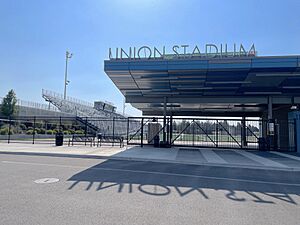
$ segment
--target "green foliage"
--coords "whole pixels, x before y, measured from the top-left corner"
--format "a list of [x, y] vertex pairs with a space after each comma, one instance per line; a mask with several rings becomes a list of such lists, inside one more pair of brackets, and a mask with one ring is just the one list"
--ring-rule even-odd
[[36, 122], [35, 125], [36, 128], [42, 128], [44, 124], [41, 122]]
[[63, 133], [63, 134], [67, 135], [71, 134], [68, 130], [64, 130]]
[[69, 131], [68, 129], [69, 134], [75, 134], [75, 130], [70, 129]]
[[15, 115], [17, 111], [17, 105], [16, 107], [17, 101], [17, 100], [15, 92], [12, 90], [11, 89], [5, 97], [4, 97], [2, 101], [0, 110], [3, 116], [9, 117]]
[[[36, 135], [37, 134], [45, 134], [46, 132], [47, 131], [43, 128], [35, 128]], [[28, 130], [32, 130], [34, 129], [30, 129]]]
[[46, 134], [46, 130], [43, 128], [39, 128], [39, 130], [38, 134]]
[[0, 128], [0, 135], [7, 135], [8, 134], [8, 130], [6, 128], [2, 128], [1, 130]]
[[3, 127], [5, 128], [1, 128], [0, 131], [0, 135], [7, 135], [9, 130], [7, 127]]
[[27, 128], [25, 124], [20, 124], [19, 127], [20, 125], [20, 129], [25, 130], [27, 130]]
[[[6, 126], [0, 129], [0, 135], [8, 135], [9, 133], [9, 127], [7, 126], [6, 128]], [[13, 135], [15, 133], [13, 129], [11, 127], [10, 131], [10, 135]]]
[[54, 133], [54, 131], [52, 130], [48, 130], [47, 129], [46, 134], [51, 135], [55, 134]]
[[36, 135], [37, 132], [35, 130], [35, 132], [32, 130], [27, 130], [26, 133], [28, 135], [33, 135], [34, 132]]
[[75, 131], [75, 134], [84, 134], [84, 131], [82, 130], [79, 130]]

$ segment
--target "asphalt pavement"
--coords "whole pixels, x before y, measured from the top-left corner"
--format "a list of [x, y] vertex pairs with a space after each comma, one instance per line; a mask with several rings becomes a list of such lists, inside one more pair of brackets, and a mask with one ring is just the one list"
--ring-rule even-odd
[[196, 165], [105, 159], [21, 155], [0, 153], [0, 224], [8, 225], [13, 224], [31, 225], [36, 224], [103, 224], [107, 225], [112, 224], [120, 225], [125, 224], [179, 224], [240, 224], [281, 224], [299, 224], [300, 218], [300, 172], [292, 171], [269, 170], [241, 168], [231, 168], [219, 166]]

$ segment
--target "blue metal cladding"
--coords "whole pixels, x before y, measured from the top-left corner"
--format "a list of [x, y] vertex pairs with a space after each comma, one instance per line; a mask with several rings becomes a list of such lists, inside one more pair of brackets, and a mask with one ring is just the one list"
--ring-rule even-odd
[[256, 58], [252, 59], [252, 68], [282, 68], [289, 67], [294, 68], [298, 66], [298, 57], [290, 58], [290, 57], [288, 58], [266, 58], [260, 59], [262, 58]]
[[[152, 94], [159, 97], [169, 94], [189, 95], [194, 94], [195, 96], [208, 95], [227, 95], [231, 96], [238, 95], [246, 95], [263, 94], [278, 93], [288, 95], [300, 95], [300, 60], [299, 56], [278, 56], [274, 57], [231, 58], [217, 59], [200, 59], [190, 58], [167, 60], [156, 60], [152, 59], [146, 60], [111, 60], [105, 61], [105, 71], [124, 94], [138, 92], [144, 95]], [[130, 86], [128, 82], [132, 82]]]
[[247, 59], [232, 58], [216, 59], [209, 59], [211, 60], [204, 59], [198, 60], [192, 59], [168, 60], [109, 60], [105, 61], [105, 65], [104, 70], [106, 71], [123, 69], [138, 70], [200, 70], [223, 69], [244, 69], [267, 68], [285, 68], [290, 67], [292, 68], [299, 67], [300, 60], [298, 56], [284, 56], [280, 57], [255, 57]]
[[114, 71], [123, 70], [127, 70], [128, 72], [129, 68], [129, 64], [130, 64], [129, 62], [125, 62], [119, 61], [115, 62], [105, 61], [105, 63], [104, 70], [107, 71], [111, 71], [116, 70]]
[[168, 62], [168, 70], [182, 70], [182, 68], [185, 68], [185, 70], [207, 70], [208, 68], [208, 60], [190, 60], [192, 61], [184, 60], [173, 60]]

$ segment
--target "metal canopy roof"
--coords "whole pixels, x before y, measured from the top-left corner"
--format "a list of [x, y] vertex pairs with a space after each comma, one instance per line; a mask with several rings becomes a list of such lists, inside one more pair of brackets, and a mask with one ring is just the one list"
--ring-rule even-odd
[[222, 116], [227, 115], [240, 116], [238, 115], [258, 116], [265, 110], [268, 96], [272, 96], [274, 105], [278, 107], [295, 103], [300, 103], [300, 56], [269, 56], [267, 57], [248, 57], [226, 58], [186, 58], [173, 60], [163, 59], [106, 60], [104, 69], [107, 74], [126, 98], [126, 102], [130, 103], [135, 107], [143, 111], [143, 115], [158, 115], [162, 113], [164, 100], [166, 96], [167, 102], [168, 111], [175, 115], [217, 115]]

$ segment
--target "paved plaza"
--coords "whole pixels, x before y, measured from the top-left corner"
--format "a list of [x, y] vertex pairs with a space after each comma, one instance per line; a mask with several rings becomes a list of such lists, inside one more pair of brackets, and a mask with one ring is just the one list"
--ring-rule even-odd
[[257, 151], [253, 151], [221, 149], [187, 148], [155, 148], [147, 146], [142, 147], [138, 146], [126, 146], [122, 148], [109, 146], [93, 147], [81, 145], [73, 146], [63, 146], [57, 147], [50, 144], [34, 144], [36, 145], [19, 143], [0, 143], [0, 152], [8, 154], [43, 155], [70, 156], [68, 157], [91, 158], [114, 159], [147, 161], [156, 162], [179, 163], [183, 164], [202, 165], [245, 168], [266, 169], [296, 171], [300, 171], [300, 154], [293, 152], [292, 153]]

